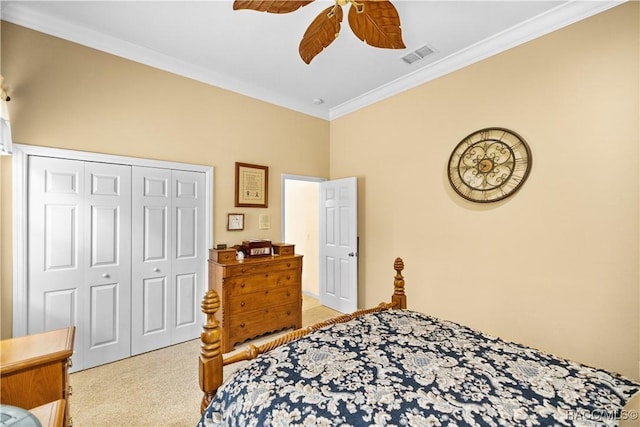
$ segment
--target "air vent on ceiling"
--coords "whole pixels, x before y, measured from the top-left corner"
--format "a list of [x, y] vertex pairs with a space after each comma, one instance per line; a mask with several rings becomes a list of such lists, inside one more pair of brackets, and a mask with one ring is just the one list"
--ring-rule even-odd
[[409, 64], [412, 64], [435, 52], [435, 49], [427, 45], [425, 45], [402, 57], [403, 60]]

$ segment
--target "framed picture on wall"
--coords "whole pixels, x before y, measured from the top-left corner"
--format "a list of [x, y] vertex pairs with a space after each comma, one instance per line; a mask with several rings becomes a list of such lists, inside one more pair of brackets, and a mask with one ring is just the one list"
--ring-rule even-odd
[[264, 208], [268, 207], [268, 168], [269, 167], [237, 162], [235, 164], [235, 207], [260, 207]]
[[244, 228], [244, 214], [234, 213], [229, 213], [228, 216], [227, 230], [229, 231], [238, 230], [243, 230]]

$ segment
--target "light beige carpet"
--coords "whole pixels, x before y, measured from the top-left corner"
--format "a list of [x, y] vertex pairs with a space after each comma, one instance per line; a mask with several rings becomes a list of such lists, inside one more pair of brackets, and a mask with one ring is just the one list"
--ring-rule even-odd
[[[200, 340], [194, 340], [69, 375], [73, 393], [70, 399], [70, 412], [74, 427], [149, 426], [195, 426], [199, 419], [199, 409], [202, 396], [198, 382], [198, 360], [200, 348]], [[303, 326], [307, 326], [341, 314], [321, 305], [316, 300], [305, 296], [303, 303]], [[241, 362], [224, 368], [223, 374], [225, 379], [235, 370], [248, 362]], [[268, 341], [288, 331], [285, 331], [251, 341], [256, 344]], [[247, 344], [243, 344], [235, 347], [241, 351]]]

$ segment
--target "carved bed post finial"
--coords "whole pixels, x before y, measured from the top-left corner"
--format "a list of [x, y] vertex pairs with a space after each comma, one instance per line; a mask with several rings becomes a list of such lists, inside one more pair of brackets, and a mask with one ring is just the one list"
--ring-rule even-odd
[[394, 266], [396, 273], [394, 280], [394, 293], [392, 297], [392, 302], [396, 309], [407, 309], [406, 300], [406, 296], [404, 290], [405, 283], [404, 278], [402, 274], [404, 267], [404, 261], [399, 257], [395, 259]]
[[207, 316], [201, 334], [201, 350], [199, 360], [199, 379], [200, 387], [204, 394], [201, 403], [201, 413], [203, 413], [211, 401], [218, 387], [222, 384], [223, 376], [223, 363], [221, 347], [221, 330], [215, 314], [220, 308], [220, 300], [215, 290], [209, 290], [204, 297], [201, 306], [202, 312]]

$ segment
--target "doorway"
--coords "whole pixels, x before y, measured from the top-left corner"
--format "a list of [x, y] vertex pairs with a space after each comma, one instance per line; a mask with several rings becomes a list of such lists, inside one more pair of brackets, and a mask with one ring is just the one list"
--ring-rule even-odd
[[283, 174], [281, 179], [282, 189], [282, 241], [295, 244], [296, 253], [303, 254], [302, 290], [303, 294], [318, 299], [320, 294], [319, 287], [319, 205], [320, 183], [326, 181], [326, 178]]

